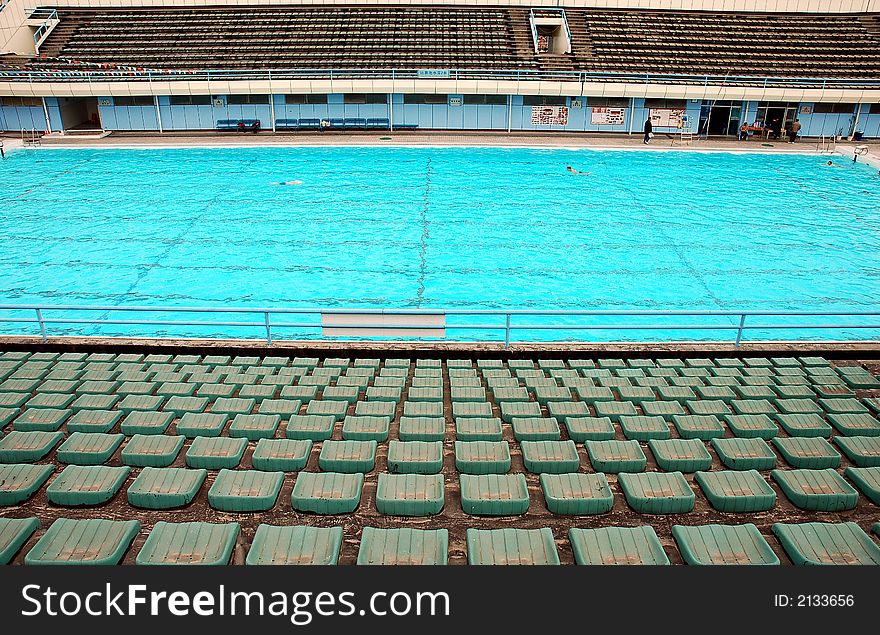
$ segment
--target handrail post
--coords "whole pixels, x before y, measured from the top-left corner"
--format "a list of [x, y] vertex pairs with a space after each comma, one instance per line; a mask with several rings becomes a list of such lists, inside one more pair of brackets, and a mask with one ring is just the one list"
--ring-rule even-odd
[[741, 313], [740, 321], [735, 341], [735, 348], [739, 348], [741, 341], [746, 315]]
[[505, 331], [505, 349], [508, 349], [510, 346], [511, 322], [511, 314], [507, 312], [506, 316]]
[[272, 338], [270, 316], [270, 314], [267, 310], [264, 314], [265, 325], [267, 346], [270, 347], [272, 346]]
[[36, 309], [36, 314], [40, 329], [43, 343], [47, 341], [47, 332], [45, 323], [43, 318], [41, 309]]

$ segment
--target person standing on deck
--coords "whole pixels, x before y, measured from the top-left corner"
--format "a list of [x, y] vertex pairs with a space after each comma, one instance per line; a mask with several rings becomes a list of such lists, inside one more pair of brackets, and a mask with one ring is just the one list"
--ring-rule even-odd
[[790, 128], [789, 133], [789, 143], [794, 143], [798, 137], [801, 129], [802, 125], [799, 121], [799, 119], [795, 119]]
[[644, 144], [648, 144], [650, 140], [653, 136], [653, 126], [649, 116], [646, 120], [644, 127], [644, 141], [643, 139]]

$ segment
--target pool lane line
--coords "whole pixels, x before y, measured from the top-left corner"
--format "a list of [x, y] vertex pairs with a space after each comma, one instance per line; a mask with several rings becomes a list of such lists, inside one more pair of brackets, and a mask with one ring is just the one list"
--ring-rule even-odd
[[425, 284], [427, 273], [427, 261], [426, 256], [427, 244], [429, 237], [429, 222], [427, 217], [430, 204], [431, 182], [431, 178], [433, 170], [431, 164], [432, 158], [430, 155], [427, 160], [425, 177], [425, 186], [423, 196], [423, 203], [419, 217], [421, 232], [419, 242], [419, 276], [417, 282], [416, 307], [421, 308], [424, 298], [425, 288]]

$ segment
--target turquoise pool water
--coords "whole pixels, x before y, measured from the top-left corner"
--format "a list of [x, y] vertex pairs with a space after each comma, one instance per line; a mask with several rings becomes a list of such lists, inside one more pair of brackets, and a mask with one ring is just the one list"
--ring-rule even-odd
[[[880, 180], [875, 169], [841, 159], [842, 167], [825, 167], [827, 158], [807, 155], [481, 148], [333, 148], [293, 148], [36, 150], [12, 152], [0, 165], [0, 303], [428, 308], [872, 310], [880, 298]], [[713, 337], [718, 333], [540, 333], [540, 339], [587, 337], [594, 339], [679, 339]], [[154, 327], [102, 327], [70, 325], [53, 329], [67, 333], [155, 333]], [[248, 335], [237, 329], [180, 328], [170, 333]], [[835, 338], [867, 336], [864, 332], [817, 332], [795, 336]], [[570, 175], [566, 164], [591, 174]], [[26, 329], [0, 324], [5, 333]], [[300, 185], [276, 185], [289, 179]]]

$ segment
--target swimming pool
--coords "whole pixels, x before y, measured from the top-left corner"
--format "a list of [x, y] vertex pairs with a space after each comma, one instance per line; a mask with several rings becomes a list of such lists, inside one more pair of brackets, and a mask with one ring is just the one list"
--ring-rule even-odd
[[[880, 189], [876, 171], [862, 164], [825, 167], [826, 157], [807, 155], [501, 148], [239, 147], [191, 149], [47, 149], [12, 152], [0, 165], [0, 303], [308, 307], [618, 309], [741, 309], [872, 310], [880, 297]], [[712, 333], [639, 332], [559, 334], [594, 339], [679, 339], [713, 337]], [[68, 326], [54, 332], [89, 334], [153, 334], [150, 327]], [[815, 332], [810, 337], [859, 339], [867, 333]], [[238, 335], [242, 333], [209, 327], [176, 334]], [[590, 174], [569, 174], [566, 164]], [[0, 325], [3, 332], [19, 332], [10, 325]]]

